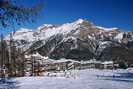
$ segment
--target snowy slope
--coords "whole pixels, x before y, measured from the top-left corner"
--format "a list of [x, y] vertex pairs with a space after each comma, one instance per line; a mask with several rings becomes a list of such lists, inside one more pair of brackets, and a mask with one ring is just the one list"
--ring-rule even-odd
[[[21, 40], [34, 41], [34, 36], [33, 35], [34, 31], [29, 29], [23, 28], [21, 28], [21, 29], [14, 33], [13, 35], [13, 39], [16, 40]], [[10, 35], [9, 35], [4, 39], [9, 40], [10, 39]]]
[[114, 30], [119, 29], [114, 27], [115, 28], [107, 28], [99, 26], [96, 26], [97, 28], [102, 29], [109, 31], [110, 30]]
[[[101, 70], [89, 69], [87, 70], [82, 70], [75, 72], [74, 71], [71, 73], [76, 73], [77, 76], [75, 78], [73, 77], [68, 78], [62, 77], [30, 77], [16, 78], [10, 81], [13, 81], [13, 83], [5, 84], [0, 84], [0, 88], [3, 89], [132, 89], [133, 87], [133, 76], [130, 76], [130, 79], [128, 76], [124, 76], [121, 74], [128, 73], [126, 70]], [[112, 77], [115, 76], [117, 77]]]
[[[16, 32], [15, 33], [13, 36], [14, 39], [16, 40], [20, 40], [35, 41], [38, 37], [38, 39], [43, 40], [44, 40], [54, 35], [59, 34], [64, 34], [64, 35], [76, 30], [79, 28], [80, 28], [80, 24], [81, 24], [86, 20], [80, 19], [76, 21], [71, 23], [68, 23], [61, 25], [58, 26], [49, 24], [45, 24], [37, 28], [37, 30], [33, 30], [24, 28], [22, 28]], [[119, 28], [106, 28], [98, 26], [93, 27], [95, 28], [102, 29], [104, 31], [115, 30]], [[9, 40], [9, 36], [7, 36], [6, 39]], [[91, 23], [90, 23], [91, 25], [93, 24]], [[77, 32], [79, 32], [78, 30]]]

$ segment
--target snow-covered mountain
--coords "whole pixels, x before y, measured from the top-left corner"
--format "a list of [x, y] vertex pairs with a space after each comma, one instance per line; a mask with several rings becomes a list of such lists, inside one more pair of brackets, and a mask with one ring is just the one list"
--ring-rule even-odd
[[[29, 53], [31, 53], [35, 51], [36, 51], [42, 55], [43, 56], [47, 56], [54, 59], [66, 58], [70, 59], [81, 60], [88, 60], [94, 58], [104, 60], [113, 60], [119, 58], [120, 55], [121, 58], [121, 55], [129, 55], [129, 57], [131, 52], [132, 54], [132, 50], [131, 49], [133, 48], [132, 43], [133, 45], [133, 33], [128, 31], [121, 30], [118, 28], [108, 28], [97, 26], [91, 22], [83, 19], [80, 19], [76, 21], [71, 23], [68, 23], [60, 25], [45, 24], [39, 27], [35, 30], [32, 30], [23, 28], [14, 33], [13, 38], [16, 43], [17, 47], [23, 47], [25, 50], [30, 49], [26, 52]], [[128, 52], [124, 54], [117, 49], [119, 49], [124, 49], [120, 51], [126, 52], [127, 49], [130, 49], [130, 53]], [[10, 38], [10, 36], [8, 36], [4, 39], [9, 40]], [[116, 49], [117, 50], [117, 54], [116, 51]], [[115, 54], [119, 55], [117, 56]]]

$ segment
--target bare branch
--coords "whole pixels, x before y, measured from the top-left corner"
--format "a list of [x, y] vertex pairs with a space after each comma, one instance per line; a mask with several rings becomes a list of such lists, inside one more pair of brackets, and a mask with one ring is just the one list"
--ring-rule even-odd
[[35, 17], [38, 16], [38, 15], [40, 11], [44, 6], [44, 2], [38, 4], [34, 6], [29, 8], [21, 7], [17, 6], [12, 3], [12, 0], [1, 0], [0, 3], [0, 28], [5, 28], [10, 27], [16, 25], [14, 26], [19, 25], [21, 25], [25, 23], [26, 22], [30, 23], [29, 22], [33, 23], [35, 21]]

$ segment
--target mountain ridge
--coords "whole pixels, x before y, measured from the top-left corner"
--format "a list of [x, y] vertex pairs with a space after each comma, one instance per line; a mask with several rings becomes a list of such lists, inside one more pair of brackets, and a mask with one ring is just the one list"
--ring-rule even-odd
[[[133, 32], [122, 30], [118, 28], [106, 28], [98, 26], [89, 21], [81, 19], [71, 23], [68, 23], [60, 25], [45, 24], [37, 28], [39, 29], [35, 30], [22, 29], [14, 33], [13, 38], [16, 42], [17, 47], [24, 47], [25, 50], [29, 49], [30, 51], [26, 52], [29, 54], [33, 54], [31, 53], [37, 52], [43, 56], [47, 56], [50, 58], [55, 59], [57, 60], [62, 58], [78, 60], [87, 60], [95, 58], [95, 59], [99, 60], [117, 60], [121, 58], [121, 54], [122, 55], [126, 56], [133, 52], [132, 51], [133, 46], [131, 45], [133, 42]], [[126, 48], [131, 51], [130, 53], [124, 54], [118, 51], [119, 48], [119, 50], [123, 49], [124, 53], [127, 49]], [[8, 36], [4, 39], [8, 40], [9, 38], [9, 36]], [[124, 60], [126, 60], [126, 58], [122, 58]], [[130, 61], [132, 57], [133, 56], [131, 56]]]

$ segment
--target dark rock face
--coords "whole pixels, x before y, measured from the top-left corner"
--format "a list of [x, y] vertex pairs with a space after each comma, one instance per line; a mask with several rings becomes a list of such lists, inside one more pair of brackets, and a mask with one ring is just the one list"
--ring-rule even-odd
[[[37, 50], [41, 55], [48, 56], [53, 59], [56, 59], [57, 60], [61, 58], [73, 59], [78, 60], [88, 60], [94, 57], [95, 53], [94, 55], [94, 50], [96, 49], [92, 49], [95, 47], [92, 47], [94, 43], [93, 41], [87, 39], [83, 40], [82, 40], [78, 38], [70, 37], [66, 37], [68, 38], [63, 39], [60, 37], [56, 36], [58, 37], [55, 37], [55, 38], [48, 41], [47, 42], [46, 44]], [[58, 39], [60, 38], [60, 40]]]
[[44, 44], [35, 51], [38, 51], [41, 55], [46, 56], [50, 56], [51, 55], [51, 51], [52, 53], [57, 45], [58, 46], [63, 38], [63, 35], [62, 34], [58, 34], [55, 36], [53, 36], [48, 39], [45, 44]]
[[[116, 42], [110, 42], [110, 44], [106, 45], [104, 49], [100, 52], [99, 51], [99, 55], [96, 56], [101, 60], [104, 61], [106, 60], [107, 61], [113, 60], [114, 61], [121, 57], [122, 57], [123, 54], [127, 55], [126, 54], [126, 47], [125, 47], [122, 45]], [[100, 47], [99, 50], [101, 49]]]
[[85, 61], [93, 58], [94, 56], [94, 54], [88, 50], [84, 49], [82, 50], [74, 49], [76, 50], [71, 50], [67, 55], [65, 58], [68, 59], [72, 59], [80, 61], [82, 60]]
[[70, 38], [68, 39], [64, 42], [61, 42], [54, 50], [49, 57], [55, 59], [65, 58], [69, 59], [82, 60], [88, 60], [92, 58], [93, 58], [94, 55], [93, 50], [89, 49], [91, 45], [90, 46], [90, 42], [83, 40], [79, 40], [78, 38], [74, 39]]

